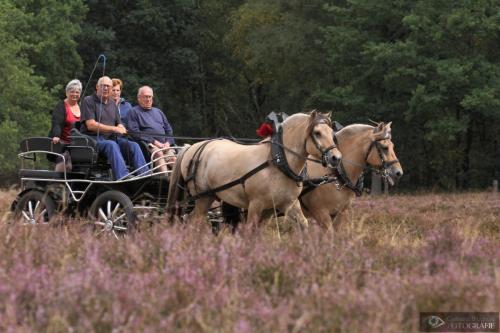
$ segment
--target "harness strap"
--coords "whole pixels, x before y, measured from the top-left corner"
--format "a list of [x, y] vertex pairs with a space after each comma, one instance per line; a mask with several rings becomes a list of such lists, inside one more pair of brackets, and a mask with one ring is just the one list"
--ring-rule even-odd
[[321, 177], [308, 179], [305, 179], [303, 183], [303, 189], [300, 194], [299, 198], [305, 195], [321, 185], [332, 183], [338, 180], [339, 179], [331, 174], [328, 175], [325, 175]]
[[215, 140], [216, 139], [212, 140], [209, 140], [205, 142], [199, 147], [198, 148], [193, 155], [193, 156], [189, 162], [188, 167], [188, 173], [187, 177], [185, 181], [186, 183], [193, 179], [196, 188], [196, 176], [199, 164], [201, 159], [201, 155], [204, 150], [209, 143]]
[[345, 170], [343, 163], [341, 161], [337, 167], [336, 172], [337, 170], [338, 177], [341, 183], [341, 188], [345, 187], [353, 191], [358, 197], [362, 195], [362, 192], [364, 184], [364, 171], [362, 172], [360, 176], [356, 182], [356, 184], [353, 184], [349, 179]]
[[209, 196], [232, 187], [236, 185], [241, 184], [244, 186], [245, 181], [252, 176], [269, 166], [269, 161], [267, 160], [241, 177], [237, 179], [225, 184], [218, 187], [201, 192], [195, 195], [190, 197], [189, 200], [196, 200], [204, 196]]
[[271, 140], [271, 154], [274, 165], [288, 177], [297, 182], [302, 182], [305, 178], [301, 175], [296, 173], [291, 169], [289, 165], [284, 151], [282, 141], [283, 143], [283, 131], [281, 126], [277, 133], [273, 133]]

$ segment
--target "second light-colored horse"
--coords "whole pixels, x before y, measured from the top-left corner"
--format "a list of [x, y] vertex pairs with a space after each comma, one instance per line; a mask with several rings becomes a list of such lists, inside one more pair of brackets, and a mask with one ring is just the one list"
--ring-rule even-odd
[[323, 176], [336, 177], [336, 181], [319, 186], [301, 196], [302, 207], [306, 215], [312, 217], [322, 226], [329, 229], [333, 226], [337, 226], [346, 219], [356, 192], [348, 186], [354, 187], [360, 177], [367, 167], [380, 170], [386, 177], [391, 186], [403, 175], [403, 171], [394, 151], [394, 145], [391, 139], [391, 123], [386, 124], [381, 123], [374, 127], [369, 125], [355, 124], [347, 126], [336, 133], [338, 147], [342, 154], [342, 159], [341, 163], [345, 171], [345, 175], [349, 182], [347, 186], [342, 182], [342, 178], [337, 171], [332, 173], [332, 169], [323, 167], [315, 163], [307, 163], [308, 174], [311, 179], [318, 179]]

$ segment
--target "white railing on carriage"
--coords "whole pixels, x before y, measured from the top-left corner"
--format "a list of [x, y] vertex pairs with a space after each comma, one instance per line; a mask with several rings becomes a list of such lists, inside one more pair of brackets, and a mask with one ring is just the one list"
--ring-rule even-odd
[[[152, 153], [150, 160], [147, 164], [141, 167], [130, 172], [118, 181], [126, 181], [135, 180], [139, 178], [143, 178], [149, 176], [165, 175], [166, 176], [171, 173], [175, 161], [161, 161], [166, 158], [163, 156], [170, 156], [169, 153], [171, 151], [180, 148], [182, 148], [178, 146], [169, 146], [171, 147], [161, 148]], [[161, 171], [161, 166], [163, 165], [168, 169], [165, 171]], [[155, 165], [157, 161], [159, 165]], [[175, 156], [173, 153], [171, 156]]]
[[[134, 170], [121, 179], [117, 180], [94, 180], [82, 179], [68, 178], [68, 173], [66, 170], [62, 171], [64, 177], [62, 178], [25, 177], [21, 177], [21, 185], [23, 186], [24, 182], [29, 181], [36, 181], [58, 183], [64, 184], [75, 203], [81, 201], [93, 184], [115, 184], [131, 182], [140, 179], [145, 179], [154, 176], [167, 176], [173, 171], [168, 167], [176, 162], [167, 162], [167, 171], [157, 171], [160, 166], [154, 166], [154, 162], [158, 160], [162, 157], [153, 158], [152, 155], [151, 161], [142, 167]], [[36, 154], [51, 154], [62, 158], [62, 160], [66, 165], [66, 158], [61, 154], [44, 150], [34, 150], [20, 153], [17, 155], [21, 160], [21, 169], [39, 171], [55, 172], [57, 171], [36, 168], [26, 169], [24, 167], [26, 159], [35, 159], [32, 157]], [[73, 190], [70, 183], [78, 183], [87, 184], [84, 190]], [[166, 148], [164, 148], [166, 152], [171, 149], [178, 149], [183, 148], [180, 146], [173, 146]], [[138, 174], [144, 168], [149, 168], [149, 172]]]

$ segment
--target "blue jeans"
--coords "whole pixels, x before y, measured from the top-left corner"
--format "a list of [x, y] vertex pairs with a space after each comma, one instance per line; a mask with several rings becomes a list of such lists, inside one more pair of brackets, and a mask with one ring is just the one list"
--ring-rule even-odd
[[99, 154], [106, 156], [108, 162], [111, 166], [115, 180], [120, 179], [129, 173], [125, 161], [135, 169], [142, 168], [137, 174], [143, 174], [149, 171], [149, 167], [144, 167], [143, 166], [147, 164], [138, 143], [119, 137], [115, 140], [107, 140], [100, 136], [97, 139], [97, 146]]

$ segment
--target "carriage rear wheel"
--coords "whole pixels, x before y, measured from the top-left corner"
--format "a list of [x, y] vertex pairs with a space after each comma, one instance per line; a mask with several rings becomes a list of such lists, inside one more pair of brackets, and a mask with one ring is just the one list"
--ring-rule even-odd
[[29, 190], [20, 197], [15, 209], [14, 216], [16, 220], [21, 220], [23, 224], [30, 224], [34, 225], [39, 224], [48, 224], [54, 215], [56, 210], [56, 205], [53, 199], [46, 193], [36, 190]]
[[135, 213], [133, 204], [129, 197], [121, 192], [112, 190], [103, 193], [98, 196], [93, 203], [90, 209], [90, 214], [91, 222], [97, 235], [104, 233], [110, 233], [116, 237], [116, 238], [136, 228], [137, 218]]

